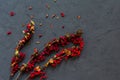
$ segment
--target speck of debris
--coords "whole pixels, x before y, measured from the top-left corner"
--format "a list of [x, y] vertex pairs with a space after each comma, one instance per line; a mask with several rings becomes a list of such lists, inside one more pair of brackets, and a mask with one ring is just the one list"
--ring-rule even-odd
[[51, 18], [52, 16], [52, 18], [56, 17], [56, 14], [52, 14]]
[[35, 17], [32, 15], [30, 15], [30, 18], [33, 19]]
[[52, 0], [56, 3], [57, 0]]
[[39, 26], [42, 26], [44, 24], [40, 23]]
[[28, 10], [32, 10], [32, 6], [30, 6], [29, 5]]
[[64, 26], [62, 26], [62, 29], [64, 29]]
[[59, 16], [56, 16], [56, 19], [59, 19]]
[[9, 31], [8, 30], [7, 35], [11, 35], [12, 33], [13, 32]]
[[62, 16], [60, 17], [65, 17], [65, 15], [62, 11], [60, 15]]
[[24, 25], [26, 24], [22, 24], [22, 27], [26, 26]]
[[39, 34], [38, 37], [41, 38], [42, 36], [42, 34]]
[[40, 41], [36, 41], [36, 44], [40, 44]]
[[15, 14], [16, 13], [12, 11], [8, 14], [11, 16], [14, 16]]
[[46, 7], [46, 8], [50, 9], [50, 6], [47, 2]]
[[48, 16], [50, 15], [46, 14], [46, 18], [50, 17]]
[[80, 19], [81, 17], [82, 16], [77, 16], [77, 19]]
[[50, 24], [50, 28], [53, 28], [53, 24]]

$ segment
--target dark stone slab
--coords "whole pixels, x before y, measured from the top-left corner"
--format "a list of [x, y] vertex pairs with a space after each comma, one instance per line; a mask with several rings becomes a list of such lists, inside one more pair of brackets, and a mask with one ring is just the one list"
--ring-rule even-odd
[[[57, 3], [55, 3], [51, 0], [0, 0], [0, 54], [0, 80], [8, 80], [9, 74], [10, 61], [14, 51], [14, 49], [18, 40], [22, 38], [22, 31], [26, 28], [21, 26], [23, 23], [27, 23], [29, 21], [29, 17], [25, 15], [28, 14], [32, 14], [38, 19], [34, 19], [35, 23], [37, 24], [36, 27], [36, 31], [34, 36], [29, 45], [26, 46], [22, 51], [26, 53], [28, 57], [23, 61], [26, 62], [30, 55], [33, 51], [33, 48], [36, 47], [40, 49], [42, 49], [45, 43], [49, 41], [53, 38], [56, 37], [60, 37], [58, 36], [63, 35], [68, 32], [71, 33], [76, 31], [77, 29], [81, 28], [85, 31], [83, 36], [85, 41], [85, 47], [82, 53], [81, 57], [74, 60], [70, 60], [66, 62], [64, 62], [55, 69], [48, 69], [47, 71], [49, 79], [47, 80], [120, 80], [120, 35], [119, 37], [120, 31], [120, 0], [57, 0]], [[65, 18], [60, 18], [59, 20], [53, 19], [45, 19], [45, 15], [47, 12], [50, 16], [54, 13], [58, 15], [61, 13], [59, 12], [64, 12], [66, 16]], [[10, 11], [15, 11], [16, 15], [12, 17], [8, 16]], [[50, 4], [51, 7], [49, 11], [46, 7], [45, 8], [46, 3]], [[30, 4], [33, 8], [32, 12], [27, 9]], [[12, 31], [12, 34], [8, 36], [6, 34], [7, 31]], [[40, 40], [37, 35], [40, 34], [38, 33], [43, 34], [43, 36]], [[78, 15], [82, 16], [80, 20], [77, 20], [77, 18], [74, 18]], [[38, 24], [42, 21], [43, 25], [44, 26], [40, 27], [39, 28]], [[41, 44], [35, 44], [35, 42], [39, 40], [40, 42], [41, 40]], [[50, 24], [53, 24], [53, 28], [50, 28]], [[65, 28], [63, 29], [61, 28], [64, 24]], [[25, 79], [20, 79], [23, 80]]]

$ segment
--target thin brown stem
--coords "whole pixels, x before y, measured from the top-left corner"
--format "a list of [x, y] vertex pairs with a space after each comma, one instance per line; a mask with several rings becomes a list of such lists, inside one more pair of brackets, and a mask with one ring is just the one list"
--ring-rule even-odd
[[[20, 71], [17, 76], [15, 80], [19, 80], [20, 76], [21, 76], [23, 71]], [[28, 64], [34, 57], [33, 57], [29, 59], [27, 63]]]
[[15, 79], [15, 80], [19, 80], [20, 76], [21, 76], [22, 72], [19, 72], [16, 78]]
[[12, 78], [11, 74], [9, 77], [9, 80], [13, 79]]
[[30, 74], [24, 79], [27, 80], [28, 80], [30, 75]]

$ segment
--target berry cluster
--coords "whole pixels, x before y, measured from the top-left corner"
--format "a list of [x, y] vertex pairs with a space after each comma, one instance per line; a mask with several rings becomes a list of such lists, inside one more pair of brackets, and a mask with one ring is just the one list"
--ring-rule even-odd
[[16, 46], [14, 55], [11, 62], [11, 75], [9, 76], [14, 76], [15, 74], [19, 69], [19, 63], [22, 62], [25, 57], [25, 54], [19, 51], [21, 51], [21, 50], [24, 46], [31, 38], [34, 32], [34, 27], [35, 23], [31, 20], [29, 24], [27, 24], [26, 28], [27, 26], [26, 30], [23, 31], [24, 37], [19, 41], [17, 46]]
[[[61, 38], [56, 39], [56, 38], [46, 44], [45, 47], [42, 52], [39, 52], [35, 47], [34, 52], [31, 56], [30, 61], [29, 59], [28, 63], [25, 64], [25, 62], [20, 68], [20, 73], [26, 72], [30, 72], [30, 71], [34, 70], [30, 75], [28, 79], [34, 78], [35, 77], [39, 75], [40, 77], [41, 75], [41, 80], [44, 78], [46, 78], [45, 73], [44, 71], [43, 73], [43, 69], [47, 68], [49, 64], [50, 65], [53, 67], [56, 67], [58, 63], [59, 64], [63, 59], [67, 59], [66, 60], [71, 57], [79, 56], [84, 45], [83, 38], [81, 36], [83, 32], [81, 31], [83, 30], [79, 30], [74, 34], [67, 34], [64, 36], [59, 37]], [[51, 54], [53, 52], [58, 52], [61, 46], [62, 47], [63, 47], [69, 44], [69, 43], [73, 43], [75, 45], [71, 48], [65, 49], [62, 50], [53, 57], [55, 58], [51, 58], [44, 66], [44, 67], [41, 68], [40, 66], [35, 67], [35, 64], [41, 62], [45, 60], [47, 56]], [[16, 79], [18, 80], [19, 79], [19, 75]]]
[[70, 58], [80, 56], [81, 52], [83, 48], [84, 43], [82, 38], [78, 38], [80, 39], [76, 38], [76, 41], [73, 42], [77, 44], [80, 46], [72, 46], [74, 47], [64, 49], [57, 53], [53, 58], [49, 59], [49, 60], [46, 64], [41, 67], [42, 66], [36, 66], [33, 71], [34, 72], [31, 72], [29, 76], [28, 76], [26, 80], [31, 80], [36, 77], [39, 76], [40, 76], [40, 80], [44, 80], [42, 79], [47, 78], [46, 73], [43, 71], [49, 66], [56, 67], [57, 65], [61, 63], [64, 59], [67, 60]]

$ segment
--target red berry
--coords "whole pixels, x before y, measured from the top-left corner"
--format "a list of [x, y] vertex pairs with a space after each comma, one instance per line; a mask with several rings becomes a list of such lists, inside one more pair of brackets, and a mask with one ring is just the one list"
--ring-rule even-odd
[[27, 24], [27, 29], [30, 29], [31, 28], [31, 24]]
[[38, 37], [41, 38], [42, 36], [42, 34], [39, 34]]
[[12, 34], [12, 32], [10, 31], [8, 31], [7, 34], [8, 35]]
[[62, 17], [66, 16], [65, 15], [62, 11], [61, 16]]
[[14, 16], [15, 14], [12, 10], [10, 13], [10, 16]]
[[62, 26], [62, 29], [64, 29], [64, 26]]

